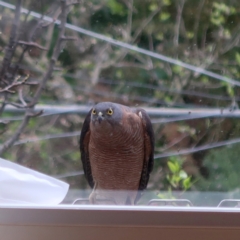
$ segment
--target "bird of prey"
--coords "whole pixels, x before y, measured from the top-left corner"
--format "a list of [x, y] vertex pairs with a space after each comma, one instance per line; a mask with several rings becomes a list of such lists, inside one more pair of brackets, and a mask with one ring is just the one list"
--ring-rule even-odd
[[80, 146], [81, 158], [86, 179], [93, 190], [89, 197], [90, 203], [97, 203], [98, 200], [104, 199], [112, 201], [115, 204], [126, 205], [134, 205], [139, 199], [143, 190], [147, 187], [150, 173], [153, 169], [154, 137], [151, 121], [145, 110], [140, 108], [133, 109], [126, 106], [110, 102], [102, 102], [97, 104], [91, 109], [87, 115], [83, 125], [80, 137]]

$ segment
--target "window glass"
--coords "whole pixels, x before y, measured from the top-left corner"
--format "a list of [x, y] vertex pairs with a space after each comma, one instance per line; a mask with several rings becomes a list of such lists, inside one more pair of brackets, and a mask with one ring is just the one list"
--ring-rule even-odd
[[[155, 137], [154, 164], [147, 187], [137, 204], [160, 206], [223, 206], [236, 207], [240, 198], [239, 182], [240, 128], [239, 122], [240, 112], [238, 107], [240, 88], [239, 74], [240, 56], [239, 50], [240, 8], [240, 1], [224, 0], [220, 2], [213, 0], [188, 1], [184, 0], [158, 0], [138, 1], [134, 0], [62, 1], [19, 1], [0, 1], [0, 44], [0, 156], [5, 159], [69, 183], [70, 189], [62, 203], [71, 204], [86, 204], [91, 191], [91, 172], [86, 181], [79, 146], [80, 135], [84, 120], [91, 108], [98, 102], [113, 102], [136, 108], [144, 108], [150, 117]], [[126, 169], [133, 169], [140, 164], [128, 157], [139, 150], [138, 143], [146, 141], [146, 133], [150, 143], [153, 137], [145, 125], [139, 126], [128, 117], [125, 124], [130, 126], [133, 136], [139, 128], [143, 129], [142, 136], [130, 152], [120, 158], [118, 168], [126, 167], [126, 161], [133, 161]], [[100, 174], [109, 185], [113, 181], [107, 172], [115, 172], [108, 163], [104, 164]], [[121, 150], [129, 143], [127, 137], [122, 137], [118, 143]], [[116, 155], [112, 148], [107, 155], [105, 161]], [[130, 181], [135, 181], [134, 174], [129, 170]], [[148, 154], [145, 145], [141, 150], [142, 154]], [[115, 114], [115, 109], [109, 109], [108, 115]], [[120, 113], [116, 121], [124, 119]], [[139, 118], [144, 119], [142, 113], [137, 113]], [[142, 163], [144, 157], [136, 157]], [[145, 167], [146, 172], [150, 172], [150, 167]], [[97, 171], [93, 165], [92, 171]]]

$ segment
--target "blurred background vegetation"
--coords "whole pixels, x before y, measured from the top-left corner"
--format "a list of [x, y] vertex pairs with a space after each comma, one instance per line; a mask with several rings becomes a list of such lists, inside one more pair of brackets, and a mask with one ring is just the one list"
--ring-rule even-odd
[[[48, 78], [38, 102], [49, 106], [58, 105], [91, 105], [100, 101], [112, 101], [131, 106], [153, 107], [202, 108], [238, 108], [240, 87], [185, 68], [179, 65], [169, 63], [132, 50], [129, 50], [66, 28], [65, 35], [75, 39], [62, 42], [62, 48], [51, 77]], [[240, 2], [236, 0], [225, 0], [221, 1], [211, 0], [149, 0], [145, 1], [133, 0], [84, 0], [74, 1], [68, 0], [67, 23], [186, 63], [238, 81], [240, 74]], [[28, 124], [11, 147], [2, 152], [2, 157], [53, 176], [67, 175], [62, 180], [69, 182], [72, 189], [89, 188], [83, 176], [78, 143], [84, 115], [72, 113], [70, 114], [51, 114], [47, 116], [31, 117]], [[162, 190], [195, 191], [230, 191], [238, 189], [240, 176], [239, 144], [213, 149], [209, 149], [174, 157], [156, 159], [148, 188], [157, 192]], [[17, 33], [18, 41], [8, 71], [10, 83], [18, 76], [23, 78], [29, 75], [28, 82], [39, 84], [49, 65], [59, 33], [59, 25], [41, 21], [29, 13], [20, 15], [20, 23]], [[189, 149], [222, 141], [240, 138], [240, 121], [235, 118], [202, 118], [154, 124], [156, 139], [156, 154]], [[4, 107], [0, 123], [0, 147], [16, 132], [24, 113], [7, 111], [7, 106], [14, 106], [19, 109], [18, 105], [31, 102], [37, 89], [37, 85], [22, 85], [15, 88], [15, 93], [8, 93], [6, 102], [6, 94], [0, 93], [0, 102]], [[2, 67], [16, 12], [0, 4], [0, 44], [1, 48], [0, 61]], [[42, 0], [35, 1], [26, 0], [21, 2], [22, 8], [57, 19], [61, 16], [60, 1]], [[9, 4], [17, 5], [20, 1], [8, 0]], [[26, 45], [27, 41], [35, 44]], [[25, 54], [21, 60], [23, 50]]]

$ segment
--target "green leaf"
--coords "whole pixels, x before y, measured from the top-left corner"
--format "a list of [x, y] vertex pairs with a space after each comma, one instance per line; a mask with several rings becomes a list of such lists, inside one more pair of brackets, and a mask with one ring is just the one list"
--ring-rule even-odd
[[180, 170], [179, 175], [181, 179], [186, 179], [188, 177], [187, 173], [183, 170]]
[[234, 7], [230, 7], [230, 13], [232, 14], [236, 14], [237, 12], [236, 8]]
[[234, 90], [232, 86], [233, 85], [228, 84], [227, 87], [227, 91], [230, 97], [234, 97]]
[[159, 15], [159, 19], [162, 21], [165, 21], [169, 19], [171, 15], [167, 12], [163, 12]]
[[209, 83], [209, 78], [205, 76], [201, 76], [201, 81], [206, 84], [207, 83]]
[[183, 68], [181, 66], [175, 65], [172, 67], [173, 72], [176, 74], [178, 74], [182, 72], [183, 70]]
[[227, 5], [223, 3], [220, 3], [214, 2], [213, 5], [215, 11], [223, 13], [228, 15], [231, 11], [230, 7]]
[[194, 37], [194, 32], [191, 31], [187, 31], [187, 36], [190, 40], [191, 39]]
[[172, 181], [175, 185], [179, 185], [179, 183], [181, 180], [180, 176], [177, 174], [176, 174], [172, 176]]
[[149, 7], [150, 12], [151, 11], [155, 11], [158, 7], [159, 6], [155, 3], [152, 3]]
[[177, 172], [176, 171], [176, 167], [175, 164], [169, 161], [167, 163], [169, 170], [173, 173]]
[[163, 1], [163, 5], [167, 6], [171, 5], [171, 1], [169, 0], [163, 0], [162, 3]]
[[187, 178], [183, 180], [183, 186], [185, 190], [188, 190], [191, 186], [192, 185], [191, 182], [191, 176], [187, 177]]
[[168, 173], [166, 176], [166, 178], [170, 183], [170, 175]]
[[155, 37], [156, 39], [161, 41], [165, 38], [164, 37], [163, 33], [158, 33]]
[[212, 16], [210, 20], [214, 25], [219, 26], [223, 24], [224, 22], [225, 24], [225, 17], [221, 16]]
[[230, 39], [231, 37], [231, 33], [229, 29], [224, 29], [223, 34], [224, 38], [226, 39]]
[[172, 173], [176, 173], [179, 169], [180, 168], [176, 165], [177, 164], [170, 161], [167, 162], [170, 172], [171, 170]]
[[237, 52], [235, 55], [236, 60], [239, 65], [240, 63], [240, 54]]
[[118, 78], [122, 78], [123, 76], [123, 71], [121, 70], [117, 70], [116, 73], [116, 77]]
[[109, 7], [112, 14], [125, 15], [125, 10], [122, 4], [119, 3], [115, 0], [108, 0], [107, 3], [108, 7]]

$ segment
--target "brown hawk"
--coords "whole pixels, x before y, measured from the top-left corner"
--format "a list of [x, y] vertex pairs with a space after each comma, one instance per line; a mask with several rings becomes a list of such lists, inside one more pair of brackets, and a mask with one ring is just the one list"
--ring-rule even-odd
[[80, 144], [81, 158], [86, 179], [93, 190], [89, 197], [90, 202], [94, 203], [101, 199], [109, 200], [116, 204], [129, 204], [134, 205], [141, 195], [142, 190], [146, 189], [149, 178], [149, 175], [153, 168], [154, 158], [153, 159], [154, 149], [154, 134], [150, 119], [145, 110], [139, 108], [133, 109], [126, 106], [110, 102], [101, 102], [94, 106], [87, 115], [83, 125], [80, 137]]

